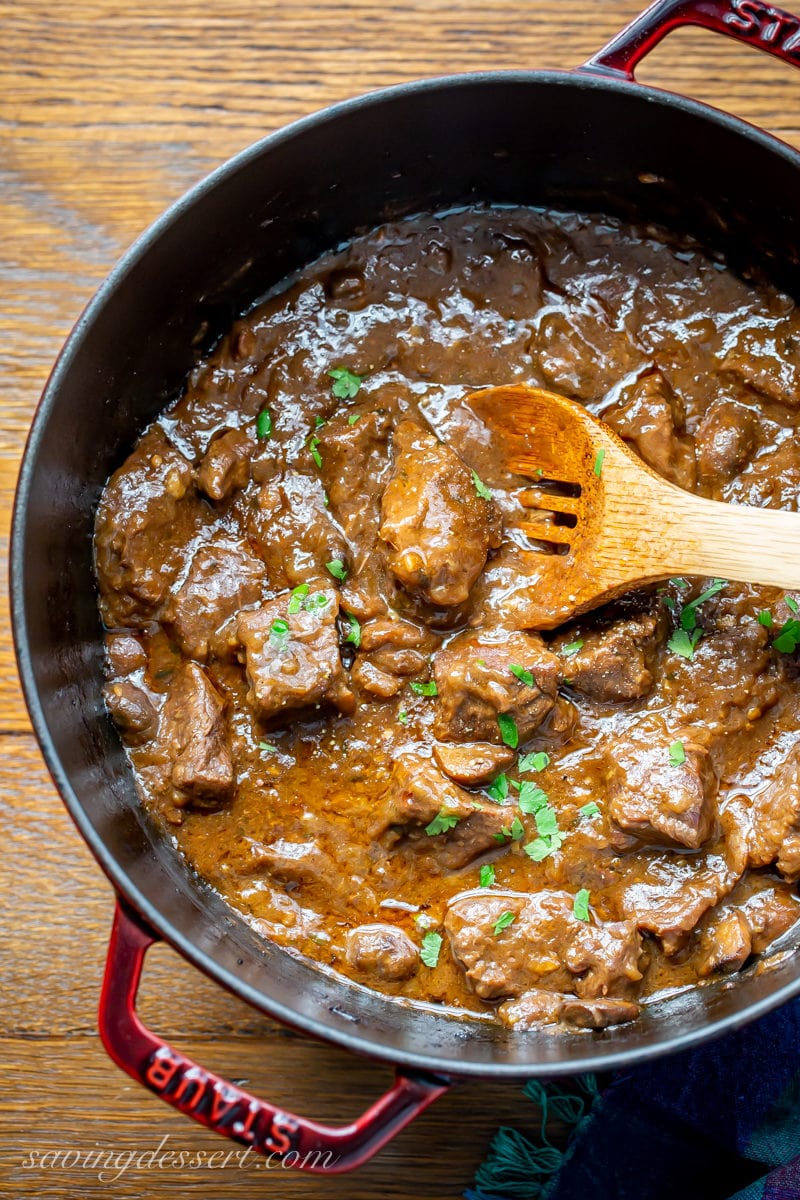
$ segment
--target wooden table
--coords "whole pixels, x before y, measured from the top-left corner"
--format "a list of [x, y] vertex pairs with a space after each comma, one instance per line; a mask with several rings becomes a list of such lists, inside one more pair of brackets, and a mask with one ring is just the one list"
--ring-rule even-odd
[[[637, 0], [401, 0], [344, 0], [245, 2], [78, 0], [59, 6], [43, 0], [0, 3], [0, 496], [4, 554], [18, 460], [34, 406], [53, 359], [83, 305], [126, 246], [161, 210], [218, 163], [277, 126], [352, 94], [420, 76], [487, 68], [569, 68], [582, 61], [640, 9]], [[0, 734], [4, 780], [0, 828], [0, 1079], [0, 1197], [250, 1197], [455, 1197], [468, 1185], [497, 1125], [513, 1122], [534, 1132], [537, 1115], [516, 1086], [476, 1083], [453, 1091], [356, 1176], [324, 1180], [284, 1171], [258, 1174], [252, 1165], [162, 1170], [137, 1156], [158, 1147], [207, 1155], [229, 1146], [166, 1107], [113, 1067], [97, 1041], [95, 1010], [112, 908], [111, 890], [73, 828], [44, 769], [18, 688], [7, 622], [0, 633]], [[388, 1071], [280, 1028], [212, 985], [163, 945], [149, 961], [141, 1000], [144, 1018], [200, 1061], [305, 1114], [334, 1121], [355, 1115], [387, 1083]], [[739, 114], [800, 146], [800, 75], [751, 50], [694, 31], [681, 31], [662, 44], [639, 74], [642, 80], [691, 94]], [[69, 1165], [95, 1151], [118, 1154], [117, 1165], [99, 1179], [98, 1171]], [[72, 1151], [58, 1166], [31, 1155]]]

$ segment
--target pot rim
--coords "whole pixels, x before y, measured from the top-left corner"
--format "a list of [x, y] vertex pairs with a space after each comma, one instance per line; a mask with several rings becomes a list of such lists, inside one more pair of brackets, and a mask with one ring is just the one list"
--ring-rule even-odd
[[639, 83], [616, 72], [604, 73], [581, 67], [570, 70], [493, 70], [434, 76], [381, 88], [319, 109], [273, 131], [219, 165], [169, 206], [134, 241], [103, 280], [77, 320], [58, 355], [35, 410], [20, 465], [12, 513], [9, 559], [9, 595], [13, 641], [22, 688], [34, 733], [55, 786], [76, 827], [116, 891], [185, 959], [234, 995], [287, 1026], [359, 1054], [420, 1071], [475, 1077], [518, 1079], [539, 1075], [559, 1076], [628, 1066], [687, 1048], [740, 1027], [800, 994], [800, 976], [746, 1007], [679, 1034], [667, 1035], [651, 1044], [584, 1057], [578, 1037], [570, 1040], [576, 1056], [541, 1066], [526, 1062], [463, 1063], [455, 1069], [452, 1059], [384, 1047], [355, 1032], [321, 1025], [318, 1019], [291, 1010], [226, 969], [176, 929], [168, 915], [150, 901], [118, 863], [90, 821], [54, 747], [40, 700], [30, 652], [23, 583], [25, 572], [24, 548], [29, 494], [40, 445], [58, 390], [95, 319], [109, 298], [170, 225], [232, 175], [285, 142], [363, 108], [378, 107], [412, 94], [489, 86], [531, 84], [614, 92], [694, 115], [755, 142], [800, 170], [800, 152], [762, 128], [701, 101]]

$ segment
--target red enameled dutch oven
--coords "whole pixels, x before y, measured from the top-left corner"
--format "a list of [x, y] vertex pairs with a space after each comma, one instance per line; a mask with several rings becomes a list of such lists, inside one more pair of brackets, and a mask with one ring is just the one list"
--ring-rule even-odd
[[[659, 0], [593, 59], [573, 72], [480, 73], [411, 83], [347, 102], [295, 123], [241, 153], [192, 190], [151, 227], [116, 267], [78, 322], [54, 368], [33, 422], [16, 496], [11, 562], [13, 624], [22, 682], [38, 739], [63, 801], [119, 896], [100, 1005], [100, 1031], [111, 1057], [128, 1073], [193, 1118], [263, 1153], [308, 1170], [345, 1171], [365, 1161], [460, 1076], [519, 1078], [615, 1068], [693, 1045], [736, 1027], [800, 993], [800, 953], [771, 970], [682, 995], [646, 1010], [636, 1023], [600, 1032], [570, 1035], [520, 1033], [398, 1003], [332, 976], [264, 941], [187, 867], [141, 811], [130, 769], [101, 698], [103, 651], [92, 566], [92, 519], [102, 487], [147, 424], [178, 393], [189, 369], [225, 328], [281, 278], [357, 232], [389, 218], [477, 201], [607, 211], [690, 231], [742, 269], [755, 265], [794, 296], [800, 296], [800, 153], [746, 123], [691, 100], [636, 84], [635, 65], [671, 29], [690, 24], [721, 32], [800, 67], [800, 19], [759, 0]], [[134, 1006], [145, 950], [162, 937], [199, 968], [253, 1006], [297, 1029], [397, 1066], [395, 1085], [355, 1123], [332, 1129], [284, 1112], [205, 1071], [143, 1027]]]

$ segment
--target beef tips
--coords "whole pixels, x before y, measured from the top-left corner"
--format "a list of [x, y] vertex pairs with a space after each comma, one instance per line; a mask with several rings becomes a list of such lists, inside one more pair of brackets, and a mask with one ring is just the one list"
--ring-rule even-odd
[[701, 477], [706, 480], [728, 480], [744, 466], [754, 449], [757, 431], [757, 423], [752, 410], [730, 399], [723, 398], [712, 403], [705, 412], [694, 435], [698, 467]]
[[202, 545], [195, 554], [186, 578], [164, 608], [163, 618], [184, 654], [194, 659], [205, 660], [210, 656], [228, 657], [236, 644], [232, 619], [242, 609], [255, 603], [263, 597], [266, 581], [265, 565], [247, 550], [243, 544], [223, 539], [216, 539]]
[[354, 569], [356, 573], [363, 567], [377, 540], [380, 521], [380, 497], [391, 467], [388, 443], [392, 427], [391, 415], [386, 411], [370, 411], [360, 406], [335, 415], [318, 431], [318, 448], [322, 463], [320, 474], [330, 502], [330, 507], [354, 552]]
[[248, 702], [262, 719], [271, 720], [289, 711], [329, 703], [346, 713], [353, 712], [355, 701], [340, 658], [336, 624], [338, 597], [334, 589], [319, 589], [303, 597], [284, 594], [268, 602], [258, 609], [241, 614], [238, 619], [237, 636], [244, 649], [247, 675], [249, 685]]
[[[653, 677], [647, 665], [646, 651], [653, 643], [658, 626], [658, 618], [650, 613], [616, 622], [606, 629], [560, 635], [551, 644], [552, 652], [563, 656], [563, 671], [573, 688], [595, 700], [604, 701], [628, 701], [645, 697], [653, 688]], [[572, 648], [578, 644], [579, 648], [576, 653]]]
[[160, 426], [153, 426], [143, 437], [134, 451], [109, 481], [98, 508], [95, 539], [97, 568], [103, 619], [108, 627], [143, 625], [152, 617], [178, 577], [189, 544], [200, 524], [202, 509], [192, 485], [192, 465], [171, 445]]
[[623, 875], [615, 901], [627, 919], [633, 920], [642, 932], [652, 934], [660, 940], [663, 951], [668, 956], [674, 955], [685, 946], [691, 933], [704, 915], [732, 890], [743, 870], [742, 862], [727, 860], [717, 853], [708, 853], [701, 856], [666, 855], [653, 852], [630, 863], [629, 873]]
[[103, 688], [103, 693], [107, 708], [116, 725], [123, 731], [127, 740], [133, 744], [139, 744], [153, 736], [157, 726], [157, 713], [150, 699], [143, 690], [129, 679], [114, 680]]
[[[441, 740], [461, 743], [475, 741], [502, 742], [498, 716], [503, 713], [515, 721], [521, 742], [530, 736], [553, 708], [560, 670], [558, 659], [546, 647], [539, 635], [521, 632], [466, 631], [457, 635], [434, 658], [433, 665], [438, 694], [435, 734]], [[510, 670], [513, 665], [532, 675], [532, 682], [520, 678]]]
[[215, 436], [211, 442], [198, 468], [197, 479], [198, 485], [212, 500], [221, 501], [236, 491], [245, 487], [250, 479], [250, 469], [249, 462], [253, 447], [251, 440], [244, 432], [238, 429], [229, 429]]
[[162, 751], [171, 767], [171, 782], [181, 795], [198, 807], [215, 807], [229, 797], [234, 785], [234, 770], [224, 715], [225, 701], [202, 668], [192, 661], [181, 665], [175, 673], [166, 697], [159, 736]]
[[420, 674], [426, 667], [428, 653], [435, 643], [431, 633], [410, 621], [380, 617], [365, 623], [360, 632], [360, 648], [352, 670], [352, 678], [364, 691], [381, 698], [387, 698], [397, 694], [411, 676]]
[[751, 773], [742, 780], [746, 790], [734, 793], [726, 803], [726, 817], [731, 824], [728, 841], [744, 856], [748, 866], [763, 867], [775, 862], [785, 878], [792, 882], [800, 878], [800, 857], [797, 852], [800, 841], [800, 743], [797, 736], [797, 724], [800, 714], [796, 707], [791, 716], [787, 713], [786, 727], [758, 760], [753, 763]]
[[348, 547], [341, 531], [333, 521], [325, 504], [325, 495], [320, 479], [289, 471], [282, 479], [270, 481], [260, 489], [255, 511], [248, 511], [247, 524], [255, 546], [266, 565], [270, 583], [273, 588], [294, 587], [303, 583], [331, 579], [326, 565], [335, 560], [347, 566], [349, 559]]
[[127, 675], [147, 664], [147, 653], [139, 639], [130, 634], [107, 634], [105, 641], [109, 672], [111, 676], [117, 677]]
[[406, 754], [396, 762], [372, 832], [387, 848], [405, 852], [430, 854], [446, 870], [460, 869], [488, 851], [497, 849], [514, 816], [504, 807], [484, 802], [458, 787], [443, 776], [429, 760], [413, 754]]
[[734, 909], [725, 911], [712, 923], [707, 926], [702, 934], [698, 968], [699, 977], [704, 977], [716, 972], [734, 973], [740, 969], [752, 952], [752, 934], [744, 914]]
[[[643, 948], [634, 921], [614, 922], [598, 927], [578, 920], [573, 913], [574, 896], [566, 891], [545, 890], [530, 894], [492, 892], [488, 894], [466, 893], [453, 899], [444, 922], [453, 952], [478, 996], [485, 1000], [519, 997], [532, 989], [542, 988], [564, 994], [577, 994], [591, 1000], [611, 993], [622, 994], [643, 977], [637, 966]], [[511, 913], [514, 919], [508, 924], [505, 915]]]
[[577, 1028], [600, 1029], [634, 1020], [640, 1013], [640, 1005], [630, 1000], [609, 997], [587, 1000], [539, 989], [531, 989], [517, 999], [506, 1001], [498, 1007], [498, 1015], [503, 1024], [518, 1031], [532, 1030], [548, 1024], [559, 1022]]
[[646, 364], [646, 358], [623, 329], [616, 329], [594, 305], [566, 311], [547, 304], [536, 323], [536, 330], [527, 349], [546, 386], [555, 391], [585, 403], [601, 400], [610, 389], [625, 377]]
[[346, 959], [351, 966], [380, 983], [397, 983], [408, 979], [416, 973], [420, 962], [418, 949], [408, 936], [399, 928], [389, 924], [375, 923], [361, 926], [349, 931], [346, 937]]
[[[673, 737], [661, 727], [647, 721], [628, 728], [624, 739], [609, 755], [608, 814], [619, 829], [641, 841], [696, 849], [708, 839], [712, 831], [714, 819], [713, 801], [716, 783], [707, 750], [701, 741], [692, 741], [690, 733]], [[683, 760], [674, 765], [671, 757], [673, 744]]]
[[562, 1021], [577, 1028], [600, 1029], [629, 1022], [637, 1018], [641, 1010], [638, 1004], [630, 1000], [608, 997], [589, 1001], [572, 998], [566, 999], [559, 1011], [559, 1016]]
[[800, 366], [795, 348], [800, 338], [800, 318], [796, 309], [788, 315], [776, 318], [770, 330], [762, 320], [754, 327], [742, 329], [732, 346], [728, 348], [721, 364], [723, 371], [727, 371], [747, 386], [775, 403], [794, 409], [800, 407]]
[[389, 566], [399, 583], [429, 603], [440, 606], [454, 606], [464, 602], [485, 564], [489, 549], [500, 544], [499, 518], [492, 500], [480, 496], [470, 470], [454, 452], [417, 423], [406, 419], [397, 426], [393, 437], [394, 459], [392, 473], [383, 495], [380, 536], [391, 548]]
[[484, 742], [455, 744], [437, 743], [433, 746], [433, 755], [441, 770], [456, 783], [470, 787], [476, 787], [488, 782], [499, 772], [511, 766], [515, 759], [515, 752], [505, 746], [499, 746]]
[[692, 440], [682, 435], [684, 415], [680, 402], [659, 371], [646, 375], [624, 390], [620, 402], [603, 411], [603, 418], [636, 452], [643, 461], [664, 478], [689, 491], [694, 489], [696, 474], [695, 453]]
[[698, 955], [698, 971], [701, 977], [717, 972], [733, 973], [739, 970], [751, 955], [765, 952], [774, 941], [791, 928], [800, 918], [800, 902], [793, 894], [789, 886], [767, 877], [748, 875], [732, 891], [725, 904], [712, 912], [702, 925]]

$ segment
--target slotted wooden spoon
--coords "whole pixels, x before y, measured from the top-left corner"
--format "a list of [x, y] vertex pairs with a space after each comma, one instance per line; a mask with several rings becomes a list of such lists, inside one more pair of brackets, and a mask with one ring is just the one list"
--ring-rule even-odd
[[726, 504], [690, 494], [659, 477], [627, 447], [618, 435], [574, 401], [529, 385], [488, 388], [471, 394], [466, 402], [490, 430], [507, 472], [531, 482], [516, 493], [526, 512], [519, 529], [539, 547], [521, 551], [531, 572], [531, 598], [541, 609], [537, 627], [547, 629], [612, 599], [637, 585], [683, 575], [710, 576], [788, 588], [800, 588], [800, 513]]

